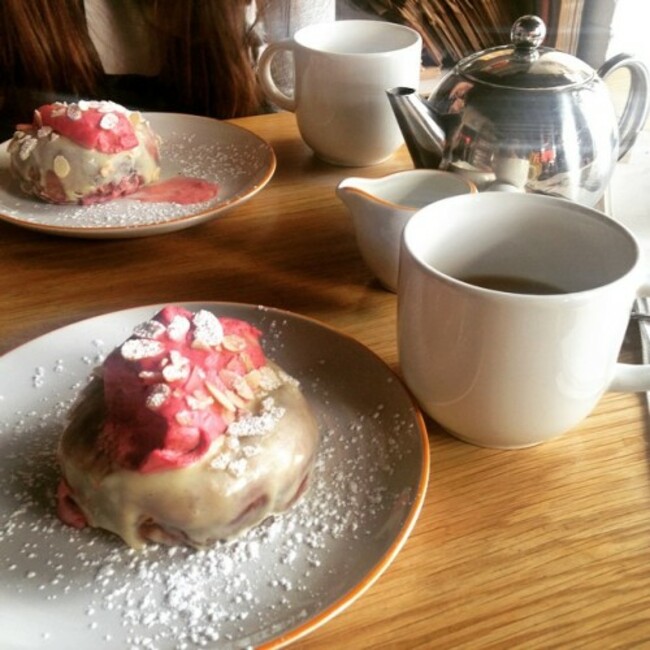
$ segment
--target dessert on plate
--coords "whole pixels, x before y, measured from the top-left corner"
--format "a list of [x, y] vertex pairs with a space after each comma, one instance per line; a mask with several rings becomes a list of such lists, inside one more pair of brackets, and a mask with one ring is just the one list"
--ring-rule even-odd
[[90, 204], [102, 202], [133, 193], [141, 187], [158, 180], [160, 173], [159, 139], [143, 115], [110, 101], [82, 101], [75, 103], [56, 102], [42, 106], [34, 111], [32, 124], [18, 125], [8, 145], [11, 172], [20, 182], [22, 191], [48, 202], [59, 204]]
[[205, 309], [194, 312], [170, 305], [136, 328], [127, 340], [111, 352], [77, 400], [59, 444], [58, 457], [63, 475], [58, 490], [58, 515], [66, 523], [76, 527], [93, 526], [114, 532], [135, 549], [149, 541], [202, 547], [237, 536], [274, 513], [285, 511], [303, 494], [308, 484], [319, 444], [318, 426], [297, 381], [266, 357], [260, 342], [262, 332], [243, 320], [216, 316]]

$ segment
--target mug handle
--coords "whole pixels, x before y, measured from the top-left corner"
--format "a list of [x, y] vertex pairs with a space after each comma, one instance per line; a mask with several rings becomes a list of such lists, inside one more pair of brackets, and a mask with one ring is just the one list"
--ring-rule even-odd
[[614, 377], [607, 390], [614, 392], [646, 392], [650, 390], [650, 366], [646, 364], [635, 364], [617, 363]]
[[[615, 392], [645, 392], [650, 391], [650, 364], [637, 364], [617, 363], [614, 376], [607, 390]], [[647, 279], [637, 294], [641, 297], [650, 297], [650, 279]]]
[[280, 52], [283, 51], [294, 53], [295, 45], [293, 39], [287, 39], [271, 43], [264, 49], [260, 57], [258, 65], [258, 78], [261, 86], [268, 99], [281, 108], [288, 111], [294, 112], [296, 107], [295, 97], [290, 97], [279, 89], [273, 78], [271, 68], [273, 58]]

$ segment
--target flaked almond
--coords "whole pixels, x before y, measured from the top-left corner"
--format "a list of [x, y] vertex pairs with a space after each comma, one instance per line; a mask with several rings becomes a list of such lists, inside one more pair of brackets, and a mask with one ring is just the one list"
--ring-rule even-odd
[[230, 435], [226, 435], [225, 438], [224, 446], [228, 449], [232, 451], [237, 451], [241, 445], [239, 439], [235, 436]]
[[151, 371], [141, 371], [138, 375], [139, 378], [148, 381], [163, 381], [163, 376], [161, 372]]
[[231, 352], [241, 352], [246, 349], [247, 345], [246, 341], [240, 336], [235, 334], [231, 334], [223, 337], [222, 344], [223, 348]]
[[80, 107], [76, 104], [71, 104], [67, 106], [66, 113], [67, 116], [70, 120], [75, 121], [81, 119], [82, 115], [82, 111]]
[[254, 393], [259, 387], [261, 383], [261, 374], [258, 369], [253, 369], [247, 373], [244, 377], [245, 381]]
[[187, 411], [180, 411], [175, 414], [175, 419], [178, 424], [182, 426], [191, 426], [193, 422], [193, 417], [191, 412]]
[[226, 395], [231, 402], [238, 408], [242, 409], [246, 407], [246, 402], [239, 396], [233, 391], [228, 389], [226, 392]]
[[99, 127], [104, 130], [113, 130], [117, 125], [119, 121], [118, 116], [114, 113], [110, 112], [103, 115], [99, 122]]
[[242, 455], [246, 458], [251, 458], [258, 455], [262, 452], [262, 448], [259, 445], [248, 444], [241, 446], [241, 451]]
[[260, 382], [260, 386], [263, 390], [267, 391], [271, 391], [279, 387], [282, 383], [279, 377], [275, 371], [269, 366], [264, 366], [259, 369], [261, 378]]
[[239, 458], [232, 461], [228, 464], [227, 471], [235, 477], [237, 478], [243, 476], [246, 471], [247, 467], [247, 460], [243, 458]]
[[71, 170], [71, 167], [67, 159], [62, 155], [56, 155], [53, 161], [53, 169], [56, 176], [63, 179], [68, 176]]
[[228, 387], [232, 387], [236, 381], [240, 376], [237, 372], [228, 368], [222, 368], [219, 372], [219, 378], [223, 381], [224, 385]]
[[184, 339], [190, 328], [190, 321], [183, 316], [175, 315], [167, 327], [169, 338], [175, 341], [180, 341]]
[[162, 373], [165, 380], [170, 383], [178, 381], [182, 381], [186, 379], [189, 375], [190, 369], [189, 364], [183, 365], [168, 364], [163, 368]]
[[255, 369], [255, 367], [250, 357], [250, 356], [247, 352], [243, 352], [240, 354], [240, 358], [246, 369], [248, 371]]
[[212, 313], [206, 310], [200, 310], [194, 314], [192, 321], [195, 327], [194, 334], [195, 341], [201, 341], [206, 344], [213, 346], [217, 346], [222, 342], [223, 336], [223, 328], [221, 323], [217, 317]]
[[8, 153], [11, 154], [15, 153], [19, 151], [21, 141], [25, 134], [19, 137], [17, 132], [9, 143], [7, 149]]
[[19, 151], [19, 158], [24, 161], [27, 160], [37, 145], [37, 141], [34, 137], [29, 137], [22, 140]]
[[186, 400], [187, 405], [193, 410], [204, 410], [210, 407], [214, 402], [214, 400], [211, 396], [199, 391], [194, 391], [193, 395], [187, 395]]
[[210, 394], [224, 407], [227, 411], [236, 412], [236, 406], [228, 396], [221, 390], [217, 386], [210, 382], [206, 382], [205, 385]]
[[232, 454], [227, 451], [218, 454], [211, 460], [210, 465], [213, 469], [220, 470], [225, 470], [228, 466], [232, 458]]
[[170, 396], [171, 390], [167, 384], [156, 384], [151, 390], [146, 399], [146, 406], [151, 410], [157, 410], [161, 408]]
[[164, 334], [166, 329], [164, 324], [155, 320], [150, 320], [143, 322], [134, 327], [133, 331], [133, 335], [139, 338], [156, 339], [160, 338]]
[[162, 370], [162, 374], [166, 381], [171, 382], [183, 380], [189, 376], [191, 365], [189, 359], [183, 356], [176, 350], [171, 350], [169, 354], [169, 363], [164, 366]]
[[233, 383], [233, 388], [238, 395], [245, 400], [252, 400], [255, 396], [253, 391], [250, 385], [244, 377], [238, 376]]
[[160, 342], [146, 339], [130, 339], [123, 343], [120, 349], [123, 358], [127, 360], [134, 361], [157, 356], [164, 352], [164, 347]]

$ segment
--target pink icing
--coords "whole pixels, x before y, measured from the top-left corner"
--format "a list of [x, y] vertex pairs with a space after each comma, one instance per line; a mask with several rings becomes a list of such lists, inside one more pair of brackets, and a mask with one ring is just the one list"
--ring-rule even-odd
[[[151, 320], [146, 326], [152, 333], [146, 336], [139, 332], [110, 354], [104, 364], [104, 386], [107, 414], [105, 424], [98, 441], [101, 451], [120, 467], [145, 473], [190, 465], [206, 453], [213, 441], [224, 433], [229, 423], [236, 417], [236, 413], [226, 408], [216, 399], [212, 400], [210, 391], [216, 388], [220, 393], [233, 395], [238, 380], [251, 370], [265, 365], [266, 359], [259, 342], [261, 333], [248, 323], [237, 319], [218, 318], [225, 342], [235, 340], [237, 351], [232, 350], [233, 345], [204, 344], [205, 332], [194, 314], [182, 308], [170, 306], [160, 311], [152, 320], [166, 327], [152, 327]], [[153, 346], [146, 357], [137, 359], [127, 351], [129, 344], [139, 350]], [[168, 325], [184, 321], [190, 323], [189, 330], [180, 334]], [[162, 385], [165, 395], [160, 404], [155, 401], [155, 394], [161, 395]], [[170, 365], [175, 366], [171, 375], [163, 376]], [[179, 367], [181, 376], [174, 377]]]
[[96, 107], [88, 107], [82, 111], [70, 112], [66, 104], [55, 103], [42, 106], [38, 109], [43, 126], [49, 126], [56, 132], [68, 138], [85, 149], [94, 150], [104, 153], [117, 153], [134, 148], [139, 144], [134, 128], [125, 112], [118, 110], [108, 112]]

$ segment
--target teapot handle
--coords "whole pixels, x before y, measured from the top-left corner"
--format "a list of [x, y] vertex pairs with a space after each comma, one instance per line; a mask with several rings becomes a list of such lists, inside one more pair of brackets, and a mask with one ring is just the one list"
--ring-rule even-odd
[[630, 86], [624, 109], [619, 121], [619, 160], [630, 150], [646, 121], [649, 105], [649, 90], [650, 82], [648, 69], [641, 61], [628, 54], [622, 53], [607, 60], [598, 70], [598, 75], [603, 79], [621, 68], [628, 68], [630, 75]]

